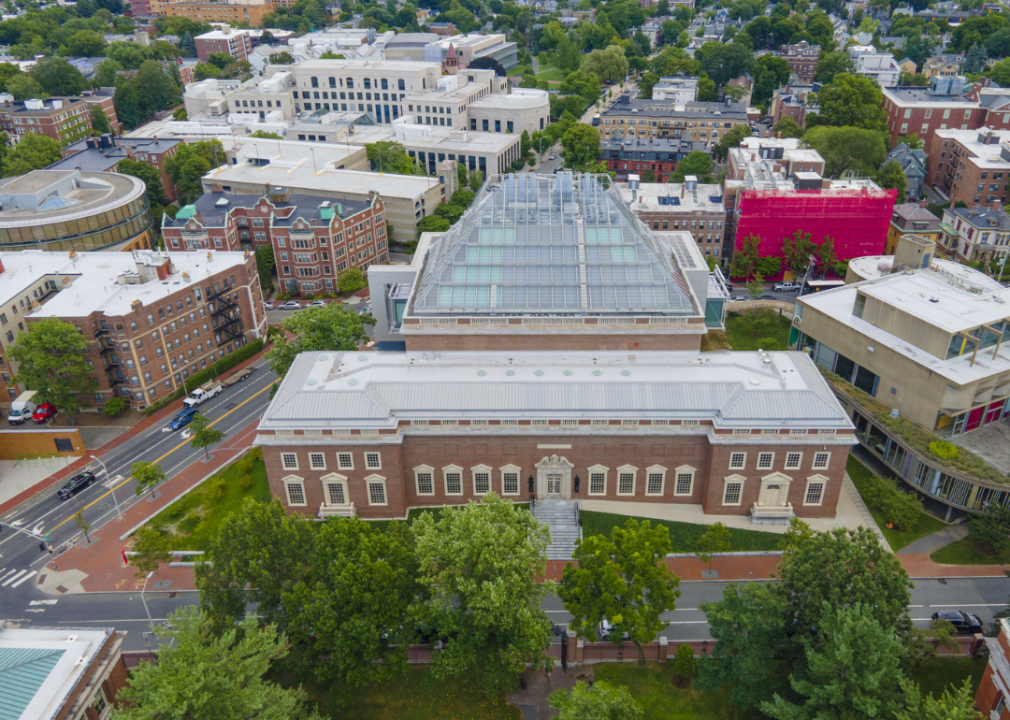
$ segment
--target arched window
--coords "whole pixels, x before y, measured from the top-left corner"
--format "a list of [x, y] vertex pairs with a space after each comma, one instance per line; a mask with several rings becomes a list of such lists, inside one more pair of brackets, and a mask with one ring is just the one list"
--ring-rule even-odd
[[318, 88], [319, 86], [318, 78], [316, 77], [312, 77], [311, 80], [311, 87], [314, 88]]
[[336, 78], [330, 76], [329, 81], [329, 87], [332, 88], [336, 88], [337, 86], [337, 82]]
[[405, 90], [405, 82], [403, 79], [399, 79], [398, 82], [398, 89], [401, 91]]
[[347, 85], [346, 85], [348, 89], [353, 89], [354, 87], [354, 83], [353, 78], [349, 77], [346, 80]]

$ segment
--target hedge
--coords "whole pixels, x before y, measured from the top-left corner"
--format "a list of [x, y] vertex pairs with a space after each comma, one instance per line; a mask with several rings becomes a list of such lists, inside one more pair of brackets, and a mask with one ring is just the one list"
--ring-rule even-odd
[[[250, 357], [254, 356], [262, 350], [265, 341], [261, 338], [253, 341], [223, 358], [209, 367], [193, 375], [186, 380], [186, 387], [196, 387], [233, 368]], [[149, 406], [143, 411], [145, 415], [149, 416], [159, 411], [168, 405], [186, 395], [185, 388], [180, 388]]]

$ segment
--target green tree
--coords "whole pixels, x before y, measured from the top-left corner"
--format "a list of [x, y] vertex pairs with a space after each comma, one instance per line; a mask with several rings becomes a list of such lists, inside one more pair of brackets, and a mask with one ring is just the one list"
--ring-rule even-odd
[[254, 604], [265, 622], [286, 626], [288, 616], [283, 607], [282, 598], [310, 575], [315, 529], [301, 514], [288, 515], [277, 500], [267, 503], [247, 499], [241, 510], [225, 517], [195, 571], [201, 606], [218, 629], [230, 627], [244, 616], [247, 602]]
[[887, 149], [883, 134], [874, 130], [868, 130], [855, 127], [834, 127], [820, 126], [811, 128], [803, 135], [803, 142], [820, 153], [825, 161], [824, 173], [826, 177], [838, 178], [848, 172], [861, 176], [871, 175], [877, 171], [886, 156]]
[[338, 275], [337, 282], [338, 290], [342, 293], [352, 293], [362, 289], [367, 286], [367, 282], [364, 277], [359, 267], [352, 267]]
[[747, 280], [754, 274], [760, 254], [759, 249], [760, 237], [752, 234], [744, 237], [740, 248], [734, 251], [730, 273], [732, 277]]
[[978, 74], [984, 68], [987, 57], [984, 48], [980, 46], [976, 43], [971, 46], [965, 55], [962, 67], [962, 72], [969, 74]]
[[99, 105], [93, 105], [90, 113], [91, 125], [94, 133], [99, 135], [111, 132], [111, 127], [108, 118], [105, 113]]
[[789, 270], [799, 275], [804, 273], [810, 262], [810, 256], [816, 253], [817, 246], [811, 239], [811, 235], [800, 230], [796, 230], [793, 235], [783, 238], [783, 245], [782, 256]]
[[492, 491], [479, 503], [471, 501], [465, 506], [446, 506], [437, 522], [431, 513], [423, 513], [413, 524], [421, 582], [431, 594], [431, 601], [416, 604], [415, 617], [448, 639], [447, 647], [433, 657], [432, 676], [437, 680], [449, 677], [467, 677], [484, 689], [491, 698], [518, 687], [518, 674], [529, 662], [534, 669], [550, 668], [553, 660], [544, 653], [550, 641], [551, 622], [540, 605], [546, 595], [553, 590], [553, 583], [537, 581], [545, 572], [549, 531], [525, 509], [503, 500]]
[[[357, 518], [341, 519], [333, 518], [320, 525], [313, 533], [314, 547], [309, 575], [282, 596], [292, 639], [322, 685], [354, 688], [403, 676], [406, 671], [407, 658], [406, 649], [413, 639], [414, 630], [405, 620], [411, 604], [423, 595], [417, 581], [418, 567], [412, 551], [410, 534], [404, 523], [395, 524], [386, 531]], [[328, 662], [314, 662], [318, 657], [328, 657]]]
[[750, 582], [742, 585], [729, 585], [724, 589], [722, 600], [699, 605], [708, 620], [710, 634], [716, 641], [710, 656], [703, 655], [698, 662], [699, 676], [693, 685], [695, 689], [706, 692], [727, 692], [733, 706], [746, 710], [757, 706], [777, 693], [785, 691], [791, 656], [788, 646], [788, 636], [783, 618], [786, 610], [784, 600], [774, 584]]
[[272, 245], [263, 245], [255, 248], [255, 254], [258, 272], [261, 288], [264, 293], [268, 292], [273, 289], [272, 272], [275, 265], [275, 257], [273, 251]]
[[128, 403], [123, 398], [118, 396], [114, 396], [105, 402], [102, 408], [102, 412], [109, 417], [116, 417], [129, 407]]
[[757, 300], [764, 291], [764, 276], [760, 273], [755, 273], [752, 280], [746, 284], [748, 295], [751, 300]]
[[391, 141], [384, 141], [365, 145], [367, 156], [373, 170], [380, 172], [386, 172], [407, 175], [422, 175], [426, 173], [415, 161], [407, 155], [402, 145]]
[[566, 167], [578, 172], [584, 172], [590, 166], [598, 162], [600, 143], [599, 135], [596, 129], [588, 125], [579, 123], [568, 129], [562, 137], [561, 141]]
[[254, 617], [248, 617], [239, 625], [226, 628], [219, 634], [212, 632], [212, 622], [205, 614], [192, 607], [172, 611], [167, 625], [156, 627], [154, 631], [161, 642], [155, 663], [142, 663], [131, 672], [129, 685], [119, 693], [123, 703], [113, 712], [115, 720], [299, 720], [304, 717], [316, 720], [319, 716], [306, 710], [306, 694], [301, 688], [288, 690], [264, 678], [289, 652], [288, 640], [272, 625], [260, 626]]
[[[1010, 87], [1010, 58], [1005, 58], [1000, 60], [991, 68], [990, 75], [990, 79], [1001, 87]], [[10, 80], [8, 86], [8, 91], [13, 92], [10, 88]]]
[[195, 143], [179, 144], [174, 155], [165, 161], [165, 168], [177, 189], [181, 200], [185, 202], [191, 202], [203, 193], [202, 178], [211, 170], [225, 162], [225, 153], [219, 140], [209, 140]]
[[690, 681], [697, 677], [698, 673], [698, 663], [694, 653], [693, 647], [686, 643], [682, 643], [677, 649], [671, 664], [671, 668], [674, 675], [678, 678], [681, 683]]
[[284, 51], [277, 53], [273, 53], [269, 55], [268, 60], [269, 64], [278, 65], [290, 65], [296, 63], [294, 58], [288, 51]]
[[777, 693], [771, 701], [762, 703], [761, 712], [777, 720], [805, 720], [809, 718], [847, 720], [851, 718], [891, 718], [900, 708], [899, 682], [904, 678], [899, 666], [904, 649], [891, 627], [882, 626], [862, 603], [837, 607], [824, 602], [817, 637], [800, 637], [805, 654], [805, 667], [795, 669], [790, 678], [791, 688], [803, 701], [794, 704]]
[[713, 149], [713, 155], [717, 161], [721, 162], [725, 161], [728, 155], [729, 149], [739, 147], [743, 139], [752, 136], [751, 128], [747, 125], [737, 125], [728, 132], [724, 134]]
[[422, 233], [429, 232], [439, 233], [447, 231], [451, 225], [450, 221], [446, 218], [435, 215], [429, 215], [422, 218], [416, 225], [418, 239]]
[[781, 135], [784, 138], [802, 138], [805, 132], [801, 126], [791, 116], [785, 116], [773, 127], [773, 133], [777, 136]]
[[640, 523], [629, 518], [622, 527], [613, 527], [609, 538], [603, 535], [593, 535], [577, 543], [574, 555], [579, 567], [570, 564], [565, 568], [559, 596], [572, 616], [569, 627], [583, 637], [596, 641], [602, 620], [607, 619], [613, 627], [610, 641], [621, 644], [625, 632], [636, 647], [640, 664], [646, 663], [641, 644], [651, 642], [668, 623], [661, 619], [662, 614], [674, 609], [679, 592], [679, 578], [670, 572], [665, 563], [665, 556], [672, 550], [668, 529], [663, 525], [653, 526], [647, 520]]
[[845, 73], [836, 75], [816, 93], [811, 93], [808, 97], [808, 102], [818, 110], [814, 113], [807, 113], [806, 124], [808, 128], [820, 125], [840, 127], [847, 126], [883, 132], [887, 131], [887, 115], [882, 106], [882, 91], [871, 78]]
[[83, 515], [83, 509], [80, 509], [73, 517], [75, 524], [85, 533], [88, 544], [90, 544], [90, 538], [88, 532], [92, 526], [90, 522], [85, 519]]
[[659, 82], [660, 76], [652, 72], [646, 72], [639, 77], [638, 82], [639, 93], [638, 97], [641, 99], [652, 99], [654, 85]]
[[587, 55], [582, 63], [581, 70], [595, 75], [601, 83], [608, 82], [618, 82], [624, 80], [627, 75], [629, 67], [627, 58], [622, 48], [616, 45], [612, 45], [603, 50], [594, 50]]
[[[44, 318], [35, 322], [28, 322], [26, 330], [19, 335], [15, 344], [9, 351], [11, 359], [18, 363], [18, 369], [14, 376], [14, 381], [37, 391], [36, 401], [53, 403], [68, 416], [71, 423], [79, 409], [89, 404], [87, 398], [92, 395], [97, 386], [93, 370], [86, 361], [85, 356], [90, 342], [73, 324], [54, 318]], [[27, 137], [20, 142], [26, 142]]]
[[699, 77], [698, 83], [697, 100], [700, 102], [713, 102], [717, 100], [717, 86], [714, 80], [704, 74]]
[[13, 149], [7, 150], [3, 157], [3, 176], [7, 177], [25, 174], [34, 170], [47, 167], [60, 159], [60, 145], [58, 141], [41, 134], [31, 132], [24, 134]]
[[47, 96], [42, 87], [31, 75], [18, 75], [9, 78], [6, 82], [6, 90], [18, 101], [22, 101], [34, 98], [43, 99]]
[[906, 202], [906, 193], [907, 179], [901, 165], [896, 160], [892, 159], [886, 162], [881, 166], [874, 179], [877, 184], [884, 189], [894, 189], [898, 191], [895, 200], [896, 204]]
[[983, 720], [983, 715], [974, 708], [975, 696], [970, 679], [966, 677], [964, 682], [952, 693], [950, 688], [945, 688], [940, 698], [928, 694], [924, 696], [916, 683], [909, 681], [902, 682], [902, 689], [904, 693], [904, 708], [897, 711], [894, 720]]
[[470, 189], [476, 193], [480, 190], [485, 180], [484, 175], [480, 170], [476, 170], [469, 173], [469, 183]]
[[712, 562], [715, 554], [728, 551], [731, 546], [731, 534], [728, 528], [720, 522], [709, 525], [703, 534], [698, 538], [698, 558], [703, 562], [708, 562], [710, 573], [712, 568]]
[[105, 43], [102, 35], [96, 32], [85, 30], [79, 30], [68, 37], [61, 49], [60, 55], [75, 57], [96, 57], [104, 55]]
[[226, 437], [226, 433], [209, 425], [208, 418], [202, 414], [197, 414], [190, 424], [190, 428], [193, 434], [192, 436], [191, 445], [194, 449], [204, 449], [206, 458], [209, 460], [209, 447], [220, 442]]
[[145, 491], [149, 491], [151, 496], [153, 496], [155, 487], [166, 480], [164, 472], [159, 464], [144, 461], [134, 462], [131, 468], [131, 477], [138, 483], [134, 493], [138, 496], [142, 495]]
[[39, 60], [31, 71], [31, 75], [48, 95], [67, 96], [76, 96], [88, 87], [88, 83], [78, 69], [70, 64], [66, 59], [58, 57], [50, 57]]
[[556, 717], [560, 720], [642, 720], [645, 716], [642, 708], [626, 687], [614, 686], [605, 681], [597, 681], [591, 689], [585, 681], [577, 681], [576, 686], [570, 690], [557, 690], [548, 697], [548, 706], [560, 712]]
[[752, 72], [753, 82], [752, 103], [756, 104], [765, 105], [770, 101], [775, 90], [785, 85], [789, 80], [791, 70], [787, 61], [771, 54], [766, 54], [758, 58], [754, 63]]
[[754, 62], [752, 50], [740, 43], [707, 42], [695, 52], [695, 57], [700, 63], [702, 68], [716, 85], [723, 85], [750, 70]]
[[279, 134], [263, 130], [258, 130], [250, 133], [248, 137], [266, 139], [282, 140], [284, 138]]
[[136, 576], [143, 580], [149, 573], [159, 571], [161, 566], [171, 561], [172, 542], [170, 537], [159, 532], [149, 527], [142, 527], [134, 533], [132, 550], [135, 554], [130, 557], [130, 564], [136, 568]]
[[972, 518], [968, 524], [968, 537], [977, 546], [981, 547], [985, 552], [995, 555], [1010, 549], [1010, 510], [996, 503], [991, 503], [985, 507], [984, 512]]
[[95, 87], [114, 87], [118, 76], [124, 69], [122, 65], [112, 59], [107, 58], [97, 65], [93, 83]]
[[166, 205], [168, 201], [164, 191], [160, 170], [152, 164], [145, 161], [124, 158], [117, 163], [116, 172], [138, 178], [145, 183], [149, 205], [153, 207]]
[[815, 81], [821, 83], [830, 83], [836, 75], [854, 73], [856, 69], [854, 63], [850, 58], [848, 52], [822, 52], [819, 57], [815, 70]]
[[296, 312], [280, 324], [283, 330], [296, 336], [289, 341], [285, 335], [278, 335], [275, 339], [273, 348], [266, 355], [272, 371], [283, 378], [298, 354], [311, 351], [353, 351], [368, 341], [369, 337], [365, 328], [366, 324], [374, 324], [374, 319], [369, 314], [359, 314], [338, 303], [331, 303], [323, 307], [306, 308]]
[[668, 182], [675, 183], [684, 183], [684, 178], [688, 175], [693, 175], [697, 177], [699, 183], [710, 183], [713, 167], [711, 156], [704, 152], [700, 151], [693, 151], [683, 159], [677, 163], [675, 171], [668, 177]]

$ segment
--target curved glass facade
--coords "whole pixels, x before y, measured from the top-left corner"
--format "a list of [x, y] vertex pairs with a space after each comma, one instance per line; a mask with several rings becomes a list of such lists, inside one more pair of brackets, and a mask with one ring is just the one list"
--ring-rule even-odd
[[[128, 242], [150, 231], [154, 225], [145, 193], [136, 198], [116, 207], [85, 216], [69, 219], [51, 218], [39, 224], [6, 228], [0, 222], [0, 250], [41, 249], [51, 251], [88, 251], [108, 249], [120, 244]], [[79, 211], [68, 215], [78, 215]]]

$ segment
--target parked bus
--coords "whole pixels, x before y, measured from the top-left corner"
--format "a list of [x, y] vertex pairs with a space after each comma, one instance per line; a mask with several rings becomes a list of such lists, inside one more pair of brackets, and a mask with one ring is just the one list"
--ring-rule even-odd
[[801, 295], [803, 295], [841, 287], [845, 285], [844, 280], [807, 280], [804, 285]]
[[592, 126], [596, 127], [600, 125], [600, 114], [595, 114], [592, 120]]

